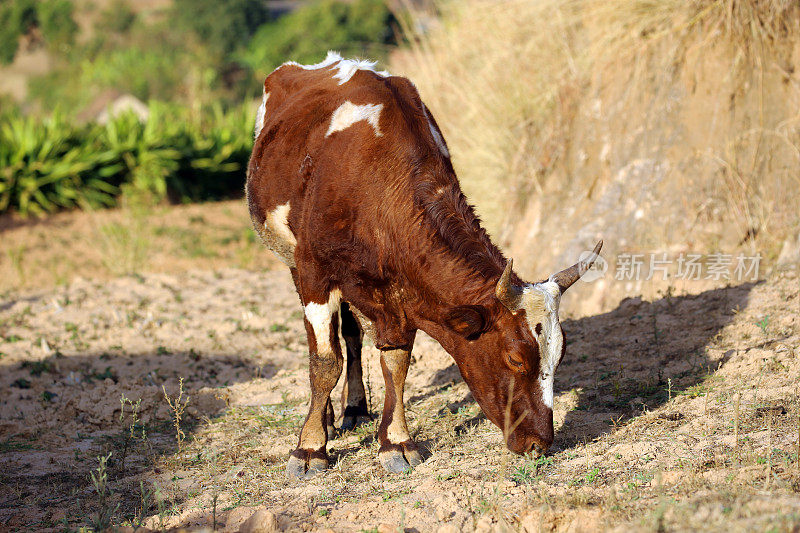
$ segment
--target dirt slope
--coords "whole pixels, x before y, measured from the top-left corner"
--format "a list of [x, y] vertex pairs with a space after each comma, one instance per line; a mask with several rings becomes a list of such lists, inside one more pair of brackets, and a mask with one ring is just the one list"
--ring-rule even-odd
[[[299, 307], [287, 272], [222, 271], [124, 277], [105, 282], [78, 280], [61, 289], [29, 296], [13, 294], [0, 302], [0, 529], [64, 529], [96, 521], [99, 508], [112, 511], [114, 525], [144, 523], [147, 527], [236, 528], [260, 506], [271, 510], [282, 528], [294, 530], [395, 530], [399, 527], [422, 531], [490, 530], [723, 529], [792, 530], [800, 525], [799, 404], [796, 389], [800, 380], [800, 282], [795, 271], [775, 274], [766, 281], [653, 300], [626, 299], [608, 313], [564, 320], [569, 352], [556, 377], [556, 443], [545, 459], [524, 459], [505, 452], [500, 432], [482, 416], [448, 355], [426, 336], [418, 341], [406, 394], [412, 432], [427, 451], [427, 461], [408, 476], [389, 476], [378, 466], [372, 424], [338, 436], [329, 446], [335, 464], [328, 473], [303, 483], [285, 481], [283, 464], [294, 443], [308, 401], [306, 350]], [[380, 409], [383, 389], [375, 350], [370, 348], [366, 366], [373, 413]], [[178, 450], [174, 420], [161, 386], [175, 403], [181, 377], [189, 402], [179, 428], [186, 434]], [[108, 498], [100, 500], [89, 476], [108, 452]]]

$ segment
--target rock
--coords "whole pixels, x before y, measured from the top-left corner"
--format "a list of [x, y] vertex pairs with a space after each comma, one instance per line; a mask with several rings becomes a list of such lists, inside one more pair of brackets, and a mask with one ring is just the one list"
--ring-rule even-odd
[[460, 533], [461, 531], [458, 527], [453, 524], [446, 524], [442, 526], [437, 530], [437, 533]]
[[230, 511], [225, 519], [225, 529], [223, 530], [232, 532], [239, 531], [241, 525], [255, 513], [256, 509], [252, 507], [243, 507], [237, 507]]
[[397, 526], [385, 523], [381, 523], [383, 524], [378, 525], [377, 529], [378, 533], [397, 533], [398, 529], [398, 527]]
[[484, 515], [479, 518], [476, 524], [476, 528], [475, 529], [476, 533], [479, 532], [487, 532], [487, 533], [492, 531], [492, 518], [488, 515]]
[[793, 266], [800, 265], [800, 232], [794, 238], [790, 237], [785, 240], [776, 263], [779, 269], [787, 269]]
[[279, 531], [277, 519], [274, 513], [264, 508], [258, 510], [244, 522], [239, 530], [242, 533], [270, 533]]
[[437, 507], [436, 511], [436, 515], [437, 519], [444, 522], [450, 519], [455, 513], [452, 511], [443, 507]]

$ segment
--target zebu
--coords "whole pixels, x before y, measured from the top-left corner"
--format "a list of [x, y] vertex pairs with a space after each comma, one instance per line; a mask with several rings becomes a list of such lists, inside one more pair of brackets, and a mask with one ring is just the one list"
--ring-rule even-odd
[[485, 232], [461, 190], [440, 129], [410, 80], [373, 70], [373, 63], [343, 59], [331, 52], [323, 62], [311, 67], [288, 62], [266, 77], [246, 186], [248, 205], [255, 228], [270, 249], [289, 267], [303, 307], [310, 357], [311, 402], [297, 448], [290, 455], [286, 473], [291, 477], [304, 477], [328, 467], [327, 441], [333, 434], [334, 417], [330, 394], [344, 369], [338, 333], [340, 323], [347, 354], [342, 428], [352, 428], [360, 417], [368, 417], [361, 368], [362, 332], [368, 327], [381, 354], [381, 365], [386, 385], [384, 407], [378, 433], [380, 464], [390, 472], [405, 471], [423, 460], [407, 429], [403, 400], [404, 385], [416, 332], [419, 328], [438, 341], [453, 358], [484, 414], [504, 431], [508, 448], [517, 453], [546, 450], [553, 441], [553, 377], [566, 349], [558, 315], [561, 294], [589, 268], [603, 243], [598, 243], [592, 257], [537, 283], [524, 283]]

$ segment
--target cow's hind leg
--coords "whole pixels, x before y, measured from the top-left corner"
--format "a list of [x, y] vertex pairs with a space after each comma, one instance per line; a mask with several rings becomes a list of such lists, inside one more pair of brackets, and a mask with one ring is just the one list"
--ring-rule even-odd
[[328, 437], [328, 424], [333, 415], [330, 399], [330, 393], [338, 380], [342, 371], [343, 361], [338, 335], [340, 293], [336, 290], [327, 295], [327, 301], [317, 303], [312, 298], [309, 302], [301, 295], [306, 303], [304, 321], [308, 337], [309, 353], [309, 372], [311, 388], [311, 397], [309, 411], [301, 432], [298, 447], [291, 453], [286, 469], [287, 476], [291, 478], [302, 478], [310, 476], [327, 468], [329, 464], [326, 448]]
[[341, 407], [343, 415], [341, 426], [342, 431], [352, 430], [358, 424], [372, 420], [368, 409], [363, 381], [361, 356], [363, 335], [362, 330], [347, 303], [341, 303], [341, 331], [345, 342], [347, 355], [346, 362], [346, 377], [342, 391]]
[[381, 365], [386, 387], [384, 406], [382, 417], [378, 432], [380, 446], [379, 453], [379, 460], [384, 469], [393, 473], [398, 473], [409, 470], [423, 461], [415, 442], [410, 437], [406, 422], [403, 397], [405, 381], [410, 361], [411, 350], [399, 349], [381, 350]]

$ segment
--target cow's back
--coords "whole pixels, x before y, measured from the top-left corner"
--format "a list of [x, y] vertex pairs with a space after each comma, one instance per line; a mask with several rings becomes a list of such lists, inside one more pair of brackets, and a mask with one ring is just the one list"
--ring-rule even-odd
[[413, 175], [430, 162], [446, 160], [446, 146], [413, 85], [407, 79], [373, 71], [368, 64], [348, 61], [330, 55], [324, 63], [308, 67], [289, 63], [267, 76], [264, 87], [264, 99], [256, 122], [256, 138], [249, 166], [246, 190], [250, 212], [256, 229], [267, 244], [288, 266], [295, 266], [294, 252], [298, 242], [314, 240], [316, 252], [343, 259], [354, 242], [370, 242], [382, 248], [374, 239], [392, 242], [391, 227], [381, 216], [389, 205], [397, 217], [403, 212], [413, 217]]

